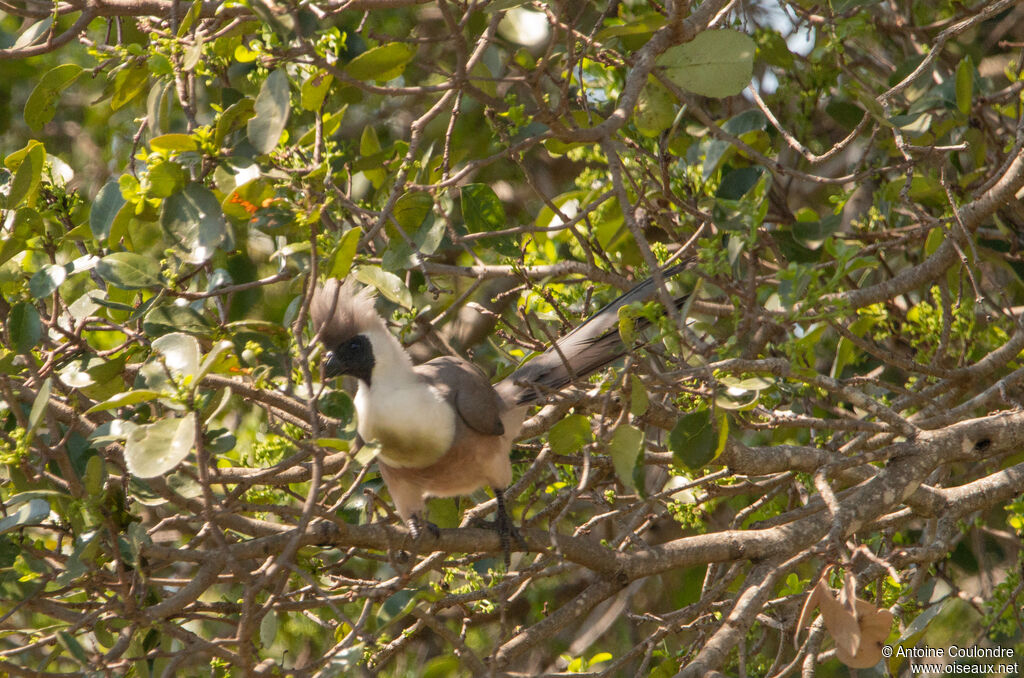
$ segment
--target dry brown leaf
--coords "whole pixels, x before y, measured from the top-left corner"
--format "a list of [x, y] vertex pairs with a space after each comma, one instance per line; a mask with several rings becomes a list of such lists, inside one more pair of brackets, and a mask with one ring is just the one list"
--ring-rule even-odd
[[864, 600], [856, 599], [857, 619], [860, 635], [860, 643], [857, 652], [849, 654], [837, 643], [837, 658], [851, 668], [869, 668], [876, 665], [883, 657], [882, 650], [891, 628], [894, 616], [888, 609], [879, 608]]
[[854, 578], [848, 573], [844, 578], [844, 586], [838, 600], [825, 582], [830, 568], [827, 568], [815, 586], [808, 595], [801, 612], [797, 627], [797, 637], [800, 630], [810, 624], [814, 609], [819, 607], [826, 628], [835, 641], [837, 649], [837, 658], [851, 668], [868, 668], [878, 663], [882, 658], [882, 648], [891, 628], [894, 616], [889, 610], [877, 607], [871, 603], [856, 597]]
[[808, 626], [811, 622], [811, 618], [815, 609], [818, 607], [818, 602], [821, 595], [820, 585], [816, 585], [808, 595], [802, 608], [800, 616], [796, 627], [796, 631], [794, 637], [794, 647], [799, 647], [799, 640], [800, 630]]
[[838, 650], [852, 656], [857, 655], [861, 642], [861, 634], [856, 615], [852, 613], [848, 608], [835, 598], [830, 588], [821, 580], [818, 585], [823, 589], [819, 597], [819, 605], [826, 628], [835, 640]]

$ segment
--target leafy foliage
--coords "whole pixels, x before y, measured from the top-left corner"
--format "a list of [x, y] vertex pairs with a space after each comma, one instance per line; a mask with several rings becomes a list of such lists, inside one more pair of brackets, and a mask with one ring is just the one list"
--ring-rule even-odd
[[[838, 676], [841, 662], [909, 671], [899, 656], [878, 662], [880, 647], [982, 642], [1023, 648], [1019, 613], [1024, 351], [1020, 192], [1024, 184], [1019, 7], [1009, 0], [921, 3], [446, 2], [105, 2], [3, 5], [0, 18], [0, 672], [12, 675], [423, 675], [584, 672], [594, 675], [789, 675], [799, 666]], [[350, 384], [325, 384], [307, 313], [316, 280], [350, 275], [379, 291], [379, 307], [416, 360], [457, 351], [500, 378], [633, 282], [691, 255], [696, 264], [666, 282], [659, 302], [689, 292], [682, 306], [623, 307], [618, 330], [635, 349], [623, 363], [548, 399], [528, 422], [513, 454], [515, 482], [505, 495], [527, 541], [505, 571], [497, 535], [474, 526], [490, 509], [484, 494], [430, 504], [442, 537], [417, 543], [395, 521], [369, 445], [357, 445]]]

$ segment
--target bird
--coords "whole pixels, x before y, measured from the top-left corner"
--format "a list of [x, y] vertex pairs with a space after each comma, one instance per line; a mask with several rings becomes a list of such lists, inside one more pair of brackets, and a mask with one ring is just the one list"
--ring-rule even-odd
[[[440, 532], [424, 515], [427, 498], [465, 496], [487, 485], [497, 499], [494, 523], [508, 568], [513, 538], [522, 546], [524, 542], [508, 514], [503, 493], [512, 480], [511, 451], [531, 405], [610, 364], [633, 348], [624, 345], [619, 335], [619, 309], [632, 303], [652, 300], [658, 291], [653, 277], [646, 279], [598, 311], [494, 386], [479, 367], [460, 356], [446, 355], [416, 365], [376, 311], [374, 289], [359, 285], [351, 275], [343, 282], [333, 277], [316, 287], [309, 307], [314, 329], [324, 348], [322, 370], [325, 380], [350, 374], [359, 382], [354, 400], [359, 438], [379, 444], [376, 461], [397, 513], [417, 541], [425, 529], [438, 537]], [[672, 277], [693, 264], [691, 259], [662, 270], [662, 279]], [[685, 302], [687, 294], [673, 299], [677, 309]], [[637, 319], [637, 330], [648, 322]]]

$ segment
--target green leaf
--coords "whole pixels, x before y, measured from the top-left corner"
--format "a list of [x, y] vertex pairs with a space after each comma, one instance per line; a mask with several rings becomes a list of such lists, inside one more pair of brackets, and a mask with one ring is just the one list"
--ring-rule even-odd
[[16, 353], [28, 353], [39, 344], [42, 334], [42, 327], [39, 314], [33, 304], [22, 301], [13, 305], [7, 318], [8, 328], [13, 346], [12, 347]]
[[825, 108], [825, 112], [834, 120], [846, 129], [851, 130], [857, 126], [865, 115], [865, 111], [851, 102], [837, 99], [831, 99]]
[[[99, 548], [100, 534], [94, 530], [75, 540], [76, 546], [69, 557], [65, 561], [61, 572], [53, 582], [62, 588], [77, 580], [89, 571], [83, 560], [90, 553], [95, 554]], [[87, 652], [74, 636], [65, 631], [60, 631], [57, 635], [59, 644], [71, 655], [83, 665], [90, 664]]]
[[360, 159], [365, 165], [367, 160], [374, 159], [368, 166], [359, 168], [376, 189], [382, 186], [388, 175], [380, 167], [386, 158], [381, 156], [381, 145], [375, 130], [372, 125], [366, 125], [363, 129], [360, 140]]
[[[153, 75], [162, 78], [168, 78], [173, 76], [174, 68], [169, 58], [164, 54], [150, 54], [147, 58], [147, 67]], [[155, 123], [151, 130], [154, 132], [160, 127], [159, 122], [159, 115], [151, 115], [157, 111], [161, 103], [159, 100], [162, 96], [164, 90], [163, 83], [158, 83], [150, 89], [150, 93], [147, 96], [147, 118]]]
[[202, 8], [202, 0], [194, 0], [192, 4], [189, 8], [178, 27], [176, 34], [178, 38], [184, 37], [189, 31], [196, 20], [200, 15]]
[[245, 4], [259, 19], [263, 23], [271, 28], [283, 44], [287, 44], [293, 40], [296, 26], [295, 16], [290, 12], [282, 12], [276, 3], [269, 3], [264, 0], [248, 0]]
[[183, 190], [168, 197], [164, 202], [160, 217], [160, 223], [174, 242], [184, 253], [187, 263], [202, 264], [209, 260], [218, 248], [228, 237], [228, 227], [220, 203], [211, 191], [198, 183], [189, 183]]
[[255, 61], [259, 58], [259, 52], [248, 49], [250, 48], [245, 44], [240, 44], [235, 47], [233, 54], [233, 59], [239, 63], [251, 63]]
[[739, 137], [751, 132], [765, 129], [767, 125], [767, 119], [761, 111], [757, 109], [749, 109], [731, 118], [722, 125], [722, 129], [730, 134]]
[[113, 248], [117, 246], [128, 233], [128, 229], [135, 217], [135, 203], [126, 202], [116, 214], [110, 226], [110, 231], [106, 244]]
[[[241, 222], [248, 222], [260, 208], [263, 203], [268, 200], [273, 200], [274, 194], [273, 187], [261, 178], [251, 178], [239, 186], [221, 202], [221, 207], [226, 217]], [[251, 165], [247, 169], [254, 170], [249, 176], [255, 176], [259, 166]]]
[[148, 67], [128, 67], [118, 71], [114, 77], [113, 94], [111, 100], [111, 109], [116, 111], [128, 104], [148, 85], [149, 75]]
[[656, 137], [671, 126], [675, 118], [675, 98], [667, 88], [651, 76], [645, 85], [638, 98], [634, 115], [634, 121], [639, 132], [643, 135], [649, 137]]
[[35, 196], [41, 177], [46, 155], [45, 148], [42, 143], [32, 140], [24, 147], [6, 157], [4, 163], [6, 167], [14, 173], [10, 188], [6, 197], [6, 209], [13, 209], [23, 202], [30, 206], [34, 203]]
[[569, 455], [578, 451], [593, 439], [589, 421], [584, 415], [574, 414], [564, 418], [553, 426], [549, 433], [549, 441], [552, 452], [558, 455]]
[[884, 108], [873, 95], [867, 92], [856, 82], [852, 82], [847, 88], [847, 91], [851, 92], [871, 117], [881, 124], [887, 127], [893, 127], [892, 123], [886, 118]]
[[[613, 38], [627, 36], [641, 36], [647, 39], [656, 30], [665, 24], [665, 17], [653, 11], [627, 23], [613, 23], [620, 20], [612, 20], [607, 22], [608, 26], [597, 33], [596, 39], [600, 42], [605, 42]], [[489, 11], [493, 8], [493, 3], [487, 6]]]
[[198, 151], [200, 147], [198, 141], [191, 135], [179, 133], [173, 133], [157, 136], [150, 140], [150, 147], [154, 150], [166, 153], [177, 152]]
[[470, 75], [476, 77], [471, 77], [469, 81], [472, 85], [491, 97], [497, 97], [497, 83], [494, 75], [488, 67], [484, 59], [475, 63], [470, 70]]
[[180, 332], [175, 332], [159, 337], [152, 342], [153, 349], [160, 354], [163, 364], [172, 375], [180, 380], [194, 378], [199, 371], [200, 357], [200, 350], [198, 342], [194, 337]]
[[139, 426], [128, 435], [124, 450], [125, 463], [129, 472], [139, 478], [149, 478], [159, 476], [175, 468], [189, 453], [194, 445], [196, 429], [196, 422], [194, 413], [189, 413], [180, 418], [170, 418]]
[[288, 78], [284, 69], [278, 69], [270, 73], [262, 85], [254, 104], [255, 116], [247, 121], [247, 135], [253, 146], [261, 153], [266, 154], [276, 147], [285, 128], [290, 113], [290, 96]]
[[59, 370], [61, 382], [72, 388], [84, 388], [95, 384], [95, 379], [89, 374], [88, 369], [90, 360], [87, 358], [72, 361]]
[[430, 255], [435, 253], [443, 240], [445, 235], [445, 222], [439, 218], [432, 220], [426, 220], [413, 239], [421, 255]]
[[63, 90], [72, 84], [83, 72], [83, 68], [75, 64], [62, 64], [51, 69], [40, 78], [38, 83], [29, 96], [25, 104], [24, 115], [25, 121], [31, 130], [37, 132], [41, 131], [42, 127], [54, 117], [57, 107], [57, 103]]
[[224, 110], [217, 120], [216, 131], [214, 140], [217, 147], [222, 146], [226, 137], [246, 124], [255, 114], [255, 103], [253, 99], [246, 97], [236, 102]]
[[83, 476], [83, 485], [87, 493], [91, 495], [98, 496], [103, 490], [107, 476], [105, 465], [106, 463], [102, 455], [92, 455], [87, 462], [85, 474]]
[[279, 259], [286, 265], [295, 265], [287, 261], [289, 258], [298, 256], [303, 257], [307, 256], [312, 249], [312, 244], [308, 241], [301, 241], [288, 244], [282, 247], [271, 254], [271, 259]]
[[41, 217], [37, 211], [28, 207], [24, 207], [17, 210], [14, 216], [12, 228], [0, 242], [0, 266], [16, 255], [25, 250], [26, 241], [44, 228]]
[[635, 417], [643, 416], [649, 408], [649, 397], [642, 381], [639, 376], [633, 374], [631, 377], [630, 412]]
[[841, 378], [843, 371], [847, 365], [854, 364], [857, 354], [855, 345], [845, 337], [841, 337], [837, 344], [836, 355], [829, 376], [835, 379]]
[[337, 438], [318, 438], [313, 441], [317, 446], [339, 451], [346, 452], [351, 448], [351, 442], [348, 440]]
[[785, 70], [792, 69], [795, 62], [794, 54], [789, 50], [786, 40], [777, 30], [767, 29], [759, 32], [758, 57], [769, 64]]
[[964, 115], [969, 115], [971, 110], [972, 104], [974, 80], [974, 66], [971, 57], [968, 55], [963, 58], [957, 66], [955, 88], [957, 109]]
[[80, 389], [85, 396], [97, 400], [102, 400], [110, 397], [124, 390], [124, 366], [127, 360], [127, 355], [123, 354], [110, 360], [105, 360], [97, 356], [85, 356], [72, 361], [58, 371], [60, 380], [69, 387]]
[[388, 299], [407, 308], [412, 308], [412, 300], [410, 291], [399, 277], [376, 266], [361, 266], [356, 269], [355, 274], [356, 279], [375, 288]]
[[389, 246], [384, 253], [381, 259], [381, 266], [386, 270], [401, 270], [411, 268], [415, 266], [412, 247], [402, 240], [395, 240]]
[[333, 76], [325, 71], [320, 69], [304, 82], [301, 87], [300, 94], [300, 105], [304, 110], [314, 112], [319, 111], [328, 92], [333, 81]]
[[48, 264], [38, 270], [31, 278], [29, 284], [29, 289], [30, 293], [34, 299], [39, 299], [53, 294], [66, 279], [69, 273], [73, 268], [70, 264], [66, 265]]
[[172, 304], [164, 304], [155, 307], [147, 313], [143, 321], [143, 330], [147, 335], [155, 337], [175, 332], [186, 332], [191, 334], [204, 335], [208, 334], [211, 329], [210, 323], [200, 314], [189, 306], [180, 306]]
[[[90, 663], [89, 654], [81, 643], [67, 631], [60, 631], [56, 634], [58, 643], [65, 651], [64, 657], [73, 657], [81, 665], [86, 665]], [[58, 577], [57, 581], [62, 587], [75, 579], [74, 573], [80, 570], [81, 575], [85, 573], [86, 569], [77, 556], [73, 553], [67, 564], [64, 572]]]
[[[337, 132], [348, 108], [348, 104], [344, 104], [339, 110], [332, 113], [325, 113], [322, 122], [322, 134], [323, 138], [329, 138]], [[316, 134], [316, 128], [312, 127], [300, 137], [298, 143], [299, 146], [306, 146], [310, 144], [314, 141]]]
[[48, 377], [42, 384], [33, 402], [28, 419], [27, 431], [34, 431], [42, 420], [47, 408], [52, 389], [52, 377]]
[[[42, 520], [48, 516], [51, 510], [50, 504], [45, 500], [36, 498], [30, 499], [26, 502], [16, 502], [17, 494], [5, 502], [8, 507], [8, 514], [0, 520], [0, 534], [7, 533], [23, 526], [39, 524]], [[17, 510], [12, 512], [9, 508], [16, 503], [22, 504]]]
[[461, 188], [461, 199], [463, 216], [468, 232], [475, 233], [496, 230], [503, 228], [507, 225], [505, 210], [500, 200], [490, 186], [486, 184], [475, 183], [466, 185]]
[[776, 383], [771, 380], [761, 377], [754, 377], [740, 378], [726, 375], [719, 378], [720, 382], [729, 388], [753, 392], [759, 392], [774, 387]]
[[724, 449], [727, 433], [727, 419], [723, 416], [718, 419], [719, 427], [717, 431], [712, 419], [710, 409], [705, 408], [684, 415], [679, 418], [669, 435], [668, 446], [675, 460], [691, 470], [696, 471], [711, 461]]
[[33, 45], [49, 31], [53, 21], [53, 16], [48, 16], [25, 29], [11, 47], [12, 50], [18, 50]]
[[207, 448], [211, 454], [224, 454], [236, 448], [238, 442], [236, 437], [224, 429], [217, 429], [218, 433], [213, 439], [209, 441]]
[[184, 169], [175, 162], [163, 161], [151, 166], [147, 174], [150, 186], [149, 195], [159, 198], [166, 198], [181, 190], [186, 183], [188, 178]]
[[644, 433], [638, 428], [631, 425], [621, 425], [614, 431], [608, 444], [608, 450], [613, 462], [616, 474], [622, 484], [630, 491], [636, 491], [633, 472], [637, 461], [643, 449]]
[[415, 234], [432, 209], [434, 204], [433, 199], [427, 191], [411, 191], [405, 193], [396, 201], [393, 212], [395, 221], [400, 225], [407, 235]]
[[[148, 126], [151, 133], [158, 133], [168, 128], [169, 122], [173, 86], [168, 77], [167, 81], [158, 81], [151, 89], [147, 97], [146, 109]], [[167, 65], [168, 75], [172, 70], [169, 60]], [[156, 69], [150, 64], [151, 69], [156, 73]]]
[[24, 147], [7, 155], [4, 159], [3, 163], [6, 168], [12, 172], [16, 171], [28, 154], [34, 150], [36, 146], [43, 146], [42, 142], [35, 140], [30, 140]]
[[416, 46], [402, 43], [390, 43], [385, 45], [372, 48], [359, 55], [346, 65], [345, 70], [352, 77], [358, 80], [374, 80], [378, 82], [385, 82], [401, 75], [407, 64], [416, 56]]
[[278, 631], [278, 615], [274, 612], [269, 612], [262, 618], [259, 631], [260, 643], [265, 648], [269, 648], [276, 639]]
[[[131, 314], [127, 317], [118, 319], [126, 322], [130, 322], [134, 320], [148, 309], [158, 297], [152, 297], [140, 305], [136, 306], [111, 301], [98, 293], [88, 295], [88, 299], [96, 305], [123, 313]], [[117, 288], [113, 288], [113, 292], [118, 293]]]
[[203, 359], [194, 375], [194, 382], [197, 384], [215, 367], [224, 355], [224, 354], [233, 349], [234, 345], [229, 340], [221, 340], [215, 344], [211, 350], [203, 357]]
[[[72, 362], [59, 370], [60, 381], [73, 388], [85, 389], [96, 384], [96, 379], [91, 372], [98, 372], [97, 368], [102, 367], [105, 363], [101, 357], [84, 357]], [[124, 387], [123, 381], [119, 384], [111, 385]], [[110, 382], [110, 376], [105, 380]]]
[[341, 237], [333, 255], [331, 263], [329, 267], [329, 276], [340, 279], [344, 279], [349, 274], [362, 232], [360, 228], [356, 227], [348, 230]]
[[182, 64], [182, 70], [186, 72], [192, 72], [201, 59], [203, 52], [204, 40], [202, 34], [197, 34], [194, 43], [186, 47]]
[[795, 240], [809, 249], [816, 250], [833, 234], [837, 231], [841, 223], [841, 215], [831, 214], [818, 221], [795, 221], [792, 226], [792, 234]]
[[924, 252], [926, 256], [931, 256], [945, 240], [946, 236], [944, 229], [938, 226], [931, 229], [929, 232], [925, 242]]
[[159, 391], [144, 389], [123, 392], [113, 396], [106, 400], [98, 403], [86, 411], [87, 414], [123, 407], [129, 406], [143, 402], [154, 400], [162, 395]]
[[729, 200], [739, 200], [756, 185], [763, 172], [763, 168], [758, 166], [751, 166], [733, 170], [725, 174], [716, 193], [717, 198]]
[[90, 210], [89, 225], [94, 237], [101, 241], [106, 241], [110, 233], [114, 219], [121, 208], [125, 205], [125, 201], [121, 193], [119, 185], [116, 181], [110, 181], [98, 191]]
[[687, 43], [669, 48], [657, 60], [658, 65], [665, 67], [667, 77], [679, 87], [700, 95], [719, 98], [738, 95], [750, 81], [753, 73], [753, 61], [756, 45], [750, 36], [732, 29], [706, 30]]
[[900, 636], [897, 642], [901, 644], [910, 646], [916, 643], [917, 639], [937, 616], [943, 611], [951, 607], [951, 601], [954, 598], [948, 598], [931, 605], [919, 614], [915, 618], [906, 628]]
[[627, 347], [633, 346], [635, 339], [635, 325], [636, 311], [628, 305], [619, 308], [617, 312], [618, 322], [617, 327], [622, 343]]
[[913, 134], [923, 134], [929, 130], [934, 119], [932, 114], [927, 112], [904, 115], [889, 116], [888, 120], [891, 126]]
[[709, 179], [716, 171], [726, 157], [735, 153], [735, 147], [730, 143], [724, 140], [714, 139], [708, 143], [702, 168], [702, 175], [705, 180]]
[[96, 267], [97, 274], [105, 281], [117, 287], [128, 290], [143, 289], [162, 285], [159, 263], [150, 257], [130, 252], [116, 252], [102, 258]]

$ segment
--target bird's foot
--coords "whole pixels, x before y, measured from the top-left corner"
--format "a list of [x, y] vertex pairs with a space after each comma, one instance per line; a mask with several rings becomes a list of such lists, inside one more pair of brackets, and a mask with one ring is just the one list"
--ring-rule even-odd
[[498, 535], [500, 544], [503, 552], [506, 569], [510, 568], [511, 560], [511, 546], [513, 539], [521, 550], [527, 550], [527, 544], [513, 522], [507, 511], [502, 490], [494, 489], [497, 506], [495, 519], [493, 526]]
[[435, 524], [426, 520], [418, 513], [413, 513], [407, 521], [407, 526], [413, 538], [418, 541], [423, 534], [424, 528], [436, 539], [440, 537], [440, 528]]
[[507, 513], [503, 513], [498, 515], [493, 525], [498, 535], [500, 544], [504, 555], [504, 561], [507, 569], [511, 563], [511, 551], [512, 541], [514, 541], [519, 549], [525, 550], [527, 546], [525, 541]]

